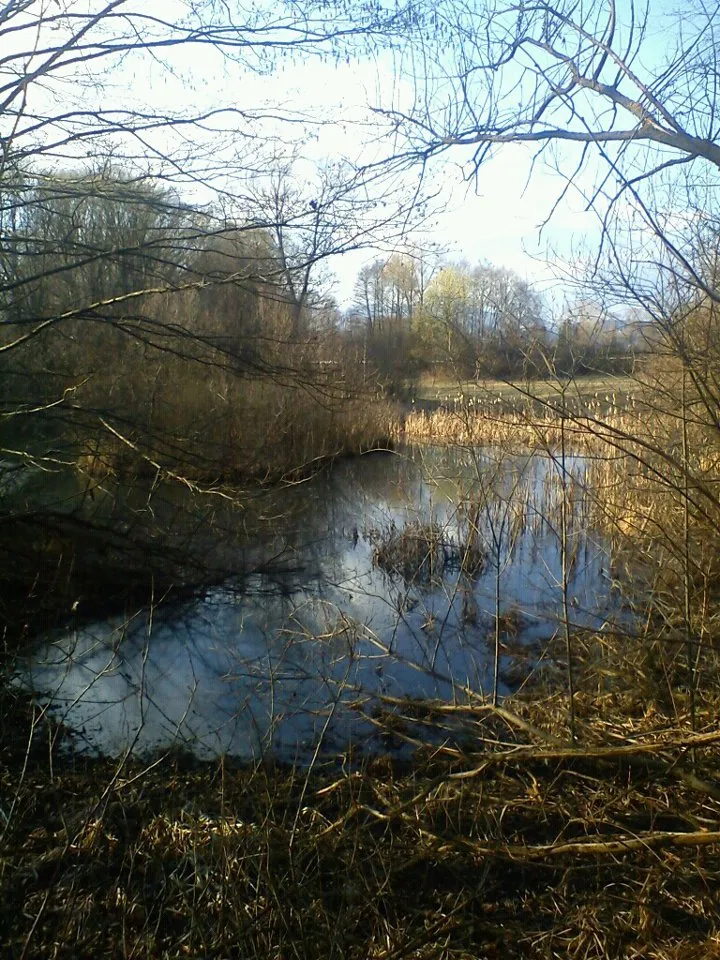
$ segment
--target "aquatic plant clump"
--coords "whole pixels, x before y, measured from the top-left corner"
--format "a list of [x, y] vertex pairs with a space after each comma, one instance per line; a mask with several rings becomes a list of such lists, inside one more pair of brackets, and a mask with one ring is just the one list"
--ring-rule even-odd
[[446, 573], [459, 571], [472, 578], [479, 576], [484, 570], [486, 563], [486, 553], [476, 539], [471, 538], [465, 543], [458, 543], [444, 527], [436, 522], [425, 523], [419, 520], [412, 520], [399, 529], [392, 521], [386, 529], [369, 531], [368, 536], [373, 544], [373, 563], [392, 577], [402, 577], [407, 583], [435, 583]]
[[369, 538], [374, 545], [373, 556], [373, 563], [391, 576], [399, 576], [408, 581], [432, 582], [442, 576], [445, 564], [445, 540], [442, 528], [436, 522], [424, 523], [420, 521], [411, 521], [399, 529], [392, 521], [385, 530], [369, 531]]

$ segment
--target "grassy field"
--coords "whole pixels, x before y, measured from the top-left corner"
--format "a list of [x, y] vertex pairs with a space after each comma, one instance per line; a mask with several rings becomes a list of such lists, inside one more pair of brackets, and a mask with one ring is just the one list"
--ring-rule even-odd
[[[459, 381], [441, 377], [426, 376], [420, 379], [416, 391], [416, 398], [421, 401], [431, 401], [452, 402], [462, 397], [466, 401], [471, 398], [490, 400], [498, 399], [504, 404], [523, 402], [530, 396], [542, 401], [555, 400], [562, 395], [563, 388], [557, 380], [509, 381], [498, 380], [470, 381]], [[637, 389], [637, 381], [633, 376], [579, 376], [564, 386], [567, 399], [588, 401], [594, 398], [614, 395], [619, 400], [631, 394]]]

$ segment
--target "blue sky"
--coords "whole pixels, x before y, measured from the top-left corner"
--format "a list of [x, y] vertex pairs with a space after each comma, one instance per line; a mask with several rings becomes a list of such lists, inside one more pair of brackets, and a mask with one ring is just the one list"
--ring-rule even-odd
[[[148, 155], [147, 166], [174, 176], [172, 163], [159, 160], [160, 155], [186, 147], [197, 154], [196, 172], [208, 184], [246, 195], [261, 187], [270, 156], [293, 158], [292, 171], [299, 182], [312, 181], [317, 167], [330, 160], [346, 159], [359, 165], [375, 162], [394, 150], [381, 119], [370, 108], [412, 104], [415, 92], [402, 63], [388, 53], [342, 62], [313, 58], [304, 63], [295, 58], [281, 59], [274, 73], [260, 74], [230, 63], [209, 46], [174, 47], [161, 55], [130, 56], [111, 76], [99, 78], [86, 68], [67, 82], [35, 89], [35, 104], [53, 100], [52, 110], [66, 105], [132, 108], [149, 101], [156, 110], [227, 110], [203, 132], [164, 130], [148, 136], [146, 146], [131, 141], [129, 146], [139, 163], [144, 150]], [[592, 182], [592, 168], [579, 178], [541, 233], [540, 229], [563, 187], [563, 178], [540, 161], [530, 175], [531, 147], [506, 146], [480, 169], [476, 180], [465, 180], [470, 152], [455, 147], [429, 168], [427, 186], [437, 193], [433, 213], [422, 235], [407, 238], [409, 244], [434, 243], [447, 251], [448, 258], [489, 262], [515, 270], [526, 279], [553, 289], [553, 271], [547, 262], [557, 257], [576, 260], [582, 247], [593, 248], [599, 236], [596, 216], [585, 211], [581, 190]], [[331, 264], [337, 279], [334, 292], [342, 306], [351, 300], [354, 280], [363, 263], [393, 251], [392, 243], [346, 255]], [[213, 189], [188, 182], [183, 189], [200, 202], [214, 200]], [[159, 0], [152, 10], [170, 17], [181, 0]], [[654, 56], [668, 37], [657, 35], [651, 39], [648, 56]], [[407, 174], [409, 188], [417, 181], [417, 169]], [[73, 163], [71, 152], [60, 162]], [[564, 154], [555, 155], [562, 169]], [[116, 152], [122, 166], [122, 147]]]

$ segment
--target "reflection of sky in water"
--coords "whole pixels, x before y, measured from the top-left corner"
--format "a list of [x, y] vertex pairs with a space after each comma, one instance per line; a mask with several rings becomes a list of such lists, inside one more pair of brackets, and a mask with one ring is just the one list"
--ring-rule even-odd
[[[474, 453], [451, 457], [447, 451], [425, 450], [422, 465], [400, 456], [373, 456], [337, 465], [331, 474], [303, 486], [304, 508], [287, 531], [278, 523], [267, 533], [267, 555], [290, 544], [293, 572], [251, 575], [242, 584], [214, 590], [193, 605], [141, 614], [129, 624], [111, 620], [53, 640], [38, 652], [31, 667], [32, 683], [77, 737], [78, 748], [118, 755], [128, 748], [144, 753], [179, 743], [206, 757], [225, 753], [250, 760], [271, 753], [283, 759], [308, 762], [314, 755], [338, 754], [352, 746], [363, 753], [388, 747], [369, 717], [380, 695], [464, 700], [472, 693], [491, 693], [496, 588], [501, 596], [499, 614], [515, 624], [520, 640], [535, 652], [558, 630], [562, 597], [562, 561], [558, 471], [546, 456], [516, 458], [497, 464]], [[373, 565], [374, 543], [393, 523], [398, 531], [409, 521], [440, 523], [449, 549], [466, 539], [471, 519], [487, 558], [483, 573], [474, 580], [448, 565], [442, 582], [409, 582]], [[583, 462], [570, 461], [567, 485], [576, 503], [567, 518], [568, 596], [575, 626], [596, 628], [617, 609], [617, 599], [609, 595], [608, 558], [598, 537], [586, 531], [582, 485]], [[262, 554], [262, 544], [254, 543], [253, 556]]]

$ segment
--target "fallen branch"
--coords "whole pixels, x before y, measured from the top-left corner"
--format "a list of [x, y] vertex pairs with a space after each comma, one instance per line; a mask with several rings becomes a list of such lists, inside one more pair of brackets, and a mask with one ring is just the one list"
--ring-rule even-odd
[[632, 838], [596, 841], [585, 841], [529, 846], [514, 845], [510, 846], [486, 847], [481, 852], [486, 853], [504, 854], [515, 859], [539, 859], [569, 855], [577, 856], [621, 854], [643, 849], [656, 849], [666, 847], [697, 847], [720, 843], [720, 831], [670, 832], [656, 832], [652, 831]]

